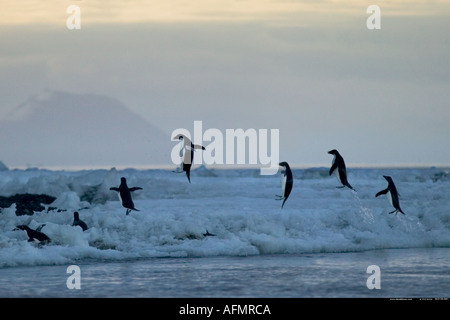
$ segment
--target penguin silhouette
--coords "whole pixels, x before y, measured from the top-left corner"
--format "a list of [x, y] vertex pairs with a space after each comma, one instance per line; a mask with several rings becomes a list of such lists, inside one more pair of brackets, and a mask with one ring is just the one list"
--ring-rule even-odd
[[119, 187], [111, 187], [110, 190], [117, 191], [119, 196], [119, 198], [123, 207], [127, 209], [126, 211], [126, 215], [128, 215], [130, 211], [138, 211], [140, 210], [136, 209], [131, 196], [131, 192], [138, 190], [142, 190], [142, 188], [140, 187], [135, 187], [129, 188], [127, 185], [126, 179], [127, 178], [123, 177], [121, 179], [121, 183]]
[[331, 168], [330, 167], [329, 174], [330, 176], [334, 173], [341, 184], [342, 185], [336, 188], [342, 188], [347, 187], [352, 190], [356, 191], [349, 183], [347, 179], [347, 175], [346, 166], [343, 158], [340, 154], [335, 148], [327, 153], [334, 155]]
[[27, 234], [29, 242], [36, 241], [42, 244], [47, 243], [51, 241], [49, 237], [47, 235], [40, 231], [40, 230], [43, 226], [40, 227], [39, 230], [34, 230], [30, 228], [26, 225], [18, 225], [17, 227], [12, 230], [22, 230]]
[[72, 226], [80, 226], [82, 229], [84, 231], [88, 229], [87, 224], [83, 221], [79, 219], [79, 214], [78, 212], [74, 212], [74, 218]]
[[389, 201], [394, 208], [395, 210], [388, 213], [391, 214], [396, 213], [396, 215], [399, 211], [400, 213], [405, 214], [400, 207], [399, 200], [399, 195], [395, 185], [391, 176], [382, 176], [387, 180], [388, 184], [388, 185], [386, 189], [380, 191], [376, 194], [376, 198], [377, 197], [381, 195], [386, 194], [387, 197]]
[[193, 144], [189, 138], [182, 134], [179, 134], [173, 138], [183, 141], [183, 145], [180, 151], [180, 156], [182, 159], [180, 166], [174, 173], [180, 173], [185, 172], [188, 179], [189, 183], [191, 183], [190, 176], [190, 172], [192, 165], [194, 157], [194, 151], [197, 149], [206, 150], [204, 146]]

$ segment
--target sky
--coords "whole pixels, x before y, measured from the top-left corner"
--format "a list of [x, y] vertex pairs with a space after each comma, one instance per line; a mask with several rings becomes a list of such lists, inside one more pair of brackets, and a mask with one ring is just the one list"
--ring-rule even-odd
[[[167, 134], [167, 144], [174, 144], [170, 139], [173, 130], [184, 128], [193, 132], [194, 121], [202, 121], [203, 129], [279, 129], [279, 159], [298, 166], [329, 165], [332, 158], [326, 151], [338, 148], [349, 166], [450, 165], [450, 1], [415, 1], [247, 0], [208, 0], [100, 1], [92, 0], [70, 1], [6, 0], [1, 3], [0, 21], [0, 121], [8, 121], [13, 111], [31, 96], [50, 90], [78, 94], [98, 94], [120, 101], [130, 110]], [[369, 30], [366, 23], [371, 14], [366, 11], [370, 5], [379, 5], [381, 29]], [[71, 14], [66, 8], [76, 4], [80, 9], [80, 29], [69, 29], [65, 23]]]

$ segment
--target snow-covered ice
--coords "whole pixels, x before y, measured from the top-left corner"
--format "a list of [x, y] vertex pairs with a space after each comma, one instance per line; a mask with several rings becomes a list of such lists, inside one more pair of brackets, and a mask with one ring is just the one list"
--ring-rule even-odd
[[[199, 257], [348, 252], [378, 249], [450, 247], [450, 177], [448, 170], [440, 168], [398, 168], [394, 169], [348, 168], [348, 179], [357, 192], [346, 189], [337, 189], [337, 179], [328, 175], [328, 168], [293, 169], [294, 179], [293, 190], [283, 209], [275, 197], [281, 190], [280, 175], [261, 176], [258, 169], [223, 170], [200, 167], [192, 171], [190, 185], [184, 174], [177, 174], [169, 170], [148, 170], [124, 169], [67, 171], [33, 170], [0, 170], [0, 195], [9, 196], [19, 193], [43, 193], [56, 197], [55, 202], [47, 206], [64, 210], [35, 212], [33, 216], [16, 216], [14, 204], [0, 212], [0, 267], [71, 264], [92, 261], [122, 261], [127, 259], [161, 257]], [[127, 216], [115, 192], [108, 189], [119, 185], [121, 176], [127, 178], [128, 187], [138, 186], [144, 189], [132, 193], [135, 204], [140, 211], [133, 211]], [[388, 213], [393, 210], [385, 196], [375, 198], [375, 194], [388, 185], [382, 175], [391, 175], [401, 196], [400, 203], [406, 215]], [[42, 231], [53, 240], [50, 244], [42, 246], [29, 242], [23, 231], [13, 231], [15, 225], [26, 224], [35, 229], [45, 223]], [[80, 227], [72, 227], [73, 211], [78, 211], [81, 219], [87, 223], [89, 229], [83, 233]], [[205, 237], [206, 230], [215, 236]]]

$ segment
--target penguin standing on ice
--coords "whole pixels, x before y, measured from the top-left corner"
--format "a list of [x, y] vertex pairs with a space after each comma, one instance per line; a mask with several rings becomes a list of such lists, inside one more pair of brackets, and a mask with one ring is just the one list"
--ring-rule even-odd
[[282, 169], [281, 170], [281, 182], [282, 192], [281, 196], [277, 195], [275, 200], [283, 200], [281, 208], [283, 208], [284, 205], [289, 196], [293, 186], [293, 177], [292, 172], [288, 163], [286, 162], [280, 162], [279, 165]]
[[140, 210], [136, 209], [131, 196], [131, 192], [138, 190], [142, 190], [142, 188], [140, 187], [136, 187], [128, 188], [126, 181], [126, 178], [122, 177], [121, 179], [121, 183], [119, 187], [120, 188], [115, 187], [111, 187], [110, 190], [117, 191], [119, 194], [119, 198], [123, 207], [127, 209], [126, 211], [126, 215], [128, 215], [131, 210], [138, 211]]
[[83, 231], [87, 230], [88, 229], [87, 224], [83, 221], [79, 219], [79, 214], [78, 212], [74, 212], [74, 220], [72, 226], [77, 226], [81, 227]]
[[334, 155], [331, 168], [330, 167], [329, 174], [330, 176], [334, 173], [341, 184], [342, 186], [336, 187], [338, 188], [342, 188], [347, 187], [354, 191], [357, 191], [348, 183], [347, 178], [346, 166], [343, 158], [336, 149], [331, 150], [327, 153], [330, 154]]
[[21, 225], [17, 226], [12, 230], [22, 230], [27, 234], [28, 238], [28, 242], [30, 242], [35, 241], [41, 243], [39, 244], [44, 244], [49, 242], [51, 241], [49, 237], [47, 235], [40, 231], [40, 230], [43, 226], [40, 227], [39, 230], [34, 230], [30, 228], [26, 225]]
[[390, 203], [394, 208], [395, 210], [388, 213], [391, 214], [400, 212], [403, 214], [405, 214], [400, 207], [399, 202], [399, 195], [395, 185], [392, 178], [389, 176], [383, 176], [387, 181], [389, 186], [385, 189], [377, 193], [376, 196], [377, 197], [381, 195], [386, 194], [387, 198], [388, 198]]
[[191, 140], [184, 135], [183, 134], [179, 134], [173, 138], [174, 140], [179, 139], [177, 140], [183, 141], [183, 145], [180, 151], [180, 156], [182, 159], [180, 166], [175, 172], [178, 173], [186, 172], [186, 175], [188, 179], [189, 183], [191, 183], [190, 178], [190, 172], [193, 161], [194, 155], [194, 151], [197, 149], [205, 150], [205, 147], [200, 145], [193, 144]]

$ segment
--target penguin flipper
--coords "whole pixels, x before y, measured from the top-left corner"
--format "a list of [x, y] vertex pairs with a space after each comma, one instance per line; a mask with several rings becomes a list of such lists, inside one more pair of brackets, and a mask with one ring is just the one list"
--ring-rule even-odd
[[206, 148], [204, 146], [195, 144], [196, 145], [192, 145], [191, 148], [195, 150], [195, 149], [199, 149], [206, 150]]
[[387, 189], [382, 190], [377, 193], [376, 196], [377, 197], [381, 195], [385, 194], [389, 191], [388, 187]]
[[140, 187], [131, 187], [133, 188], [129, 188], [129, 191], [134, 192], [132, 191], [141, 190], [143, 189]]
[[337, 164], [336, 163], [332, 163], [334, 164], [332, 165], [329, 171], [329, 175], [331, 176], [336, 168], [337, 168]]
[[115, 187], [112, 187], [108, 190], [111, 190], [119, 192], [120, 191], [119, 188]]

